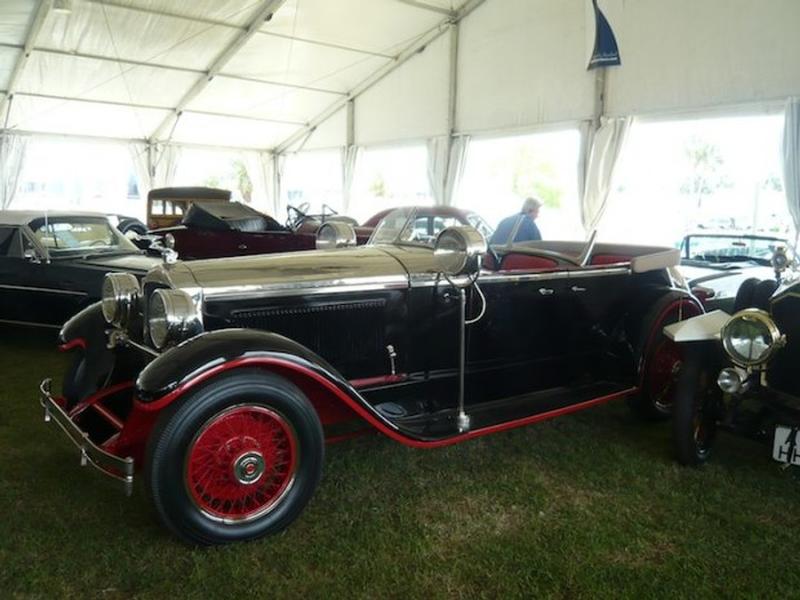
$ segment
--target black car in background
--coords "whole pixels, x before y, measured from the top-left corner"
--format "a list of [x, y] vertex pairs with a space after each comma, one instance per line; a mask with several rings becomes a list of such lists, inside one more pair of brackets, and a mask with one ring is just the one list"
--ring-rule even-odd
[[110, 223], [107, 216], [95, 213], [22, 211], [0, 211], [0, 322], [16, 324], [59, 327], [72, 316], [101, 297], [103, 278], [108, 271], [123, 271], [141, 277], [152, 267], [162, 262], [159, 258], [146, 256]]

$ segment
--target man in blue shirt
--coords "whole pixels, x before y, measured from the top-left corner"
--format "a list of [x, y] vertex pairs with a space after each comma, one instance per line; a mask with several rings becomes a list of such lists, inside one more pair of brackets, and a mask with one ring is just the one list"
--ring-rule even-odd
[[[535, 220], [538, 216], [542, 203], [538, 198], [530, 197], [524, 201], [521, 212], [505, 218], [499, 223], [489, 242], [490, 245], [504, 245], [513, 242], [537, 240], [541, 240], [542, 237]], [[513, 240], [509, 240], [510, 236], [516, 227], [516, 232]]]

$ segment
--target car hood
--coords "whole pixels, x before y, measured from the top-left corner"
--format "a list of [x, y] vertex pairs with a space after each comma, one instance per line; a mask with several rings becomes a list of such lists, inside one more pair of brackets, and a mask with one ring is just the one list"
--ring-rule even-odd
[[362, 288], [389, 287], [408, 287], [411, 274], [435, 274], [432, 249], [424, 248], [405, 248], [390, 246], [361, 246], [352, 248], [272, 254], [185, 262], [163, 267], [164, 272], [162, 278], [153, 273], [148, 279], [157, 279], [193, 293], [200, 292], [206, 298], [260, 295], [287, 295], [341, 291]]
[[90, 256], [77, 260], [82, 264], [93, 267], [103, 268], [108, 271], [118, 271], [133, 272], [142, 274], [159, 265], [163, 262], [161, 258], [132, 252], [127, 254], [110, 254], [107, 256], [100, 254]]

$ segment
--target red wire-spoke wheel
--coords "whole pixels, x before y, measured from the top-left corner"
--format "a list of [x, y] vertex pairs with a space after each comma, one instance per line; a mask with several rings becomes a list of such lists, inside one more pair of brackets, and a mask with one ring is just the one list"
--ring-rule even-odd
[[640, 393], [630, 400], [631, 406], [638, 415], [646, 420], [657, 421], [668, 419], [671, 413], [677, 379], [683, 358], [683, 347], [669, 339], [663, 332], [663, 328], [670, 324], [702, 314], [702, 308], [683, 293], [672, 292], [667, 294], [652, 306], [643, 320], [646, 326], [643, 332], [646, 336], [643, 342], [643, 359], [640, 383]]
[[320, 480], [324, 455], [324, 438], [317, 412], [300, 389], [284, 378], [264, 370], [241, 368], [211, 379], [184, 394], [162, 411], [148, 441], [144, 480], [157, 513], [163, 524], [180, 538], [192, 544], [211, 545], [250, 540], [283, 530], [298, 517], [312, 496]]
[[645, 392], [651, 398], [653, 403], [658, 410], [667, 412], [671, 409], [678, 374], [682, 360], [682, 349], [680, 345], [662, 335], [657, 341], [653, 351], [645, 378]]
[[235, 406], [211, 418], [197, 435], [188, 450], [186, 465], [186, 485], [196, 506], [205, 513], [224, 522], [245, 521], [259, 517], [276, 505], [291, 487], [296, 471], [298, 447], [296, 435], [291, 425], [280, 413], [263, 406]]

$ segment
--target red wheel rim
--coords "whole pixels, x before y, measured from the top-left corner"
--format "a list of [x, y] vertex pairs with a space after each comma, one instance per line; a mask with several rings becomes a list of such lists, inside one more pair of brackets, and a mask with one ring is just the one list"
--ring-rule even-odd
[[287, 420], [277, 412], [262, 406], [243, 405], [233, 407], [212, 417], [192, 440], [187, 453], [185, 473], [186, 487], [195, 505], [208, 516], [226, 522], [238, 522], [251, 520], [260, 517], [275, 507], [290, 489], [295, 477], [297, 461], [297, 442], [294, 430]]
[[648, 392], [656, 406], [665, 407], [671, 406], [677, 374], [682, 361], [682, 352], [680, 346], [667, 338], [662, 336], [657, 342], [649, 365], [647, 383]]

